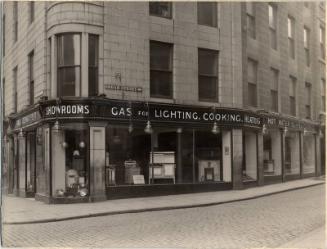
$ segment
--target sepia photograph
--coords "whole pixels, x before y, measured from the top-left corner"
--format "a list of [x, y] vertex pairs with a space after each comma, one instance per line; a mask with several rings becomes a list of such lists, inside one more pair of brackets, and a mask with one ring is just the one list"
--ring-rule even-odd
[[326, 211], [325, 159], [326, 127], [326, 1], [87, 1], [3, 1], [0, 10], [1, 48], [0, 52], [1, 202], [1, 248], [123, 248], [210, 249], [281, 248], [327, 249], [325, 221]]

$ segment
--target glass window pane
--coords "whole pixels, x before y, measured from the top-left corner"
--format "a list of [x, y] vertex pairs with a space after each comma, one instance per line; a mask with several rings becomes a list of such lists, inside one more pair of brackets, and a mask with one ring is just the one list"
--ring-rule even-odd
[[278, 112], [278, 92], [273, 90], [271, 90], [271, 110], [277, 112]]
[[89, 66], [98, 66], [98, 36], [96, 35], [89, 35]]
[[155, 42], [151, 42], [150, 45], [150, 68], [152, 69], [165, 70], [170, 71], [172, 68], [172, 45], [168, 44]]
[[250, 59], [248, 61], [247, 67], [248, 65], [247, 70], [247, 74], [248, 82], [250, 82], [256, 84], [257, 80], [257, 63], [254, 61]]
[[209, 100], [207, 101], [217, 100], [218, 93], [217, 92], [217, 78], [215, 77], [213, 77], [199, 76], [199, 99], [202, 100]]
[[255, 84], [248, 83], [248, 105], [251, 106], [256, 107], [257, 105], [257, 89]]
[[271, 72], [272, 76], [271, 77], [272, 81], [271, 84], [271, 88], [272, 90], [276, 90], [277, 92], [278, 88], [278, 70], [271, 68]]
[[151, 2], [149, 3], [150, 15], [153, 15], [167, 18], [171, 18], [172, 16], [172, 3], [168, 2]]
[[296, 104], [295, 97], [290, 96], [290, 115], [296, 116]]
[[157, 71], [151, 70], [150, 75], [150, 93], [152, 97], [162, 97], [171, 98], [172, 96], [172, 73], [168, 72]]
[[80, 35], [78, 34], [66, 34], [64, 35], [60, 35], [58, 38], [58, 65], [61, 66], [67, 66], [80, 65]]
[[98, 68], [89, 67], [89, 96], [97, 96], [98, 94]]
[[269, 5], [269, 26], [274, 29], [276, 29], [276, 11], [274, 6], [270, 4]]
[[75, 96], [75, 85], [80, 83], [80, 68], [78, 67], [67, 67], [65, 68], [59, 68], [58, 71], [58, 82], [60, 82], [60, 84], [58, 84], [58, 96]]
[[271, 28], [270, 28], [270, 42], [271, 48], [276, 49], [277, 49], [277, 41], [276, 30]]
[[217, 4], [214, 2], [198, 2], [197, 6], [198, 8], [198, 24], [203, 25], [211, 26], [216, 27], [217, 25]]
[[255, 39], [256, 35], [255, 34], [255, 18], [253, 16], [247, 15], [247, 32], [249, 36], [250, 37], [254, 39]]
[[199, 59], [198, 57], [199, 69], [199, 74], [204, 75], [208, 75], [217, 76], [218, 74], [218, 52], [216, 51], [199, 49], [198, 51], [199, 53], [198, 52]]

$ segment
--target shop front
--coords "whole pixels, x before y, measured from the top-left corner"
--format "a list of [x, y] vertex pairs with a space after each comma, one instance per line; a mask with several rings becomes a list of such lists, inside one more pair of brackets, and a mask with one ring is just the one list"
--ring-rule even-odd
[[97, 201], [110, 199], [223, 190], [238, 189], [314, 175], [317, 162], [316, 157], [317, 130], [315, 126], [280, 118], [260, 114], [244, 110], [116, 100], [96, 97], [92, 99], [72, 99], [48, 100], [40, 102], [38, 109], [33, 109], [21, 116], [12, 118], [8, 141], [8, 150], [13, 163], [10, 169], [14, 191], [18, 196], [32, 196], [47, 203], [67, 203]]

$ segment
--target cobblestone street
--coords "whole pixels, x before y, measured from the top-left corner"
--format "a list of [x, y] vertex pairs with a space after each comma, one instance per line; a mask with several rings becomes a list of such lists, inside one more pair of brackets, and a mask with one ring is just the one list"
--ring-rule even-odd
[[207, 207], [150, 212], [99, 217], [48, 223], [21, 225], [3, 225], [3, 247], [32, 247], [41, 246], [50, 247], [54, 246], [67, 247], [160, 247], [215, 248], [275, 247], [277, 247], [284, 244], [293, 239], [323, 226], [325, 222], [324, 185], [321, 185], [250, 200]]

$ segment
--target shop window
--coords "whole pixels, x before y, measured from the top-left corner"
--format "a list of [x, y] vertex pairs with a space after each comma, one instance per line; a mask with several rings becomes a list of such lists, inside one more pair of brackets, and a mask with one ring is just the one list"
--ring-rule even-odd
[[242, 178], [243, 182], [252, 181], [258, 180], [257, 179], [257, 134], [253, 132], [247, 131], [243, 133], [243, 161], [242, 174]]
[[284, 164], [285, 166], [284, 170], [286, 175], [299, 174], [300, 172], [300, 160], [299, 139], [299, 134], [296, 132], [289, 132], [285, 138], [285, 160]]
[[197, 6], [198, 24], [207, 26], [216, 27], [217, 27], [217, 3], [213, 2], [199, 2], [198, 1]]
[[32, 105], [34, 104], [34, 51], [32, 51], [28, 56], [28, 68], [29, 86], [29, 104]]
[[91, 35], [90, 33], [89, 37], [89, 41], [88, 46], [89, 44], [88, 53], [89, 64], [88, 71], [88, 77], [89, 91], [88, 89], [89, 96], [97, 96], [98, 94], [98, 75], [99, 47], [99, 39], [97, 35]]
[[271, 130], [270, 129], [269, 134], [263, 136], [263, 150], [264, 156], [263, 154], [264, 160], [264, 175], [266, 176], [281, 175], [281, 147], [280, 149], [281, 143], [281, 139], [280, 132], [277, 130]]
[[295, 116], [296, 116], [296, 78], [295, 78], [291, 76], [290, 77], [289, 94], [290, 115]]
[[15, 43], [18, 39], [18, 3], [19, 2], [15, 1], [13, 3], [13, 39]]
[[14, 108], [13, 109], [15, 114], [17, 112], [18, 104], [18, 95], [17, 82], [18, 84], [17, 80], [18, 74], [17, 76], [18, 72], [18, 67], [16, 66], [13, 70], [13, 106]]
[[167, 18], [170, 19], [172, 18], [172, 3], [170, 2], [149, 2], [149, 5], [150, 15]]
[[310, 32], [308, 28], [304, 27], [304, 49], [306, 65], [307, 66], [309, 67], [310, 65], [310, 52], [309, 48], [310, 44], [309, 40], [310, 38]]
[[150, 93], [151, 97], [166, 98], [173, 98], [173, 80], [172, 78], [173, 62], [172, 58], [173, 54], [173, 48], [172, 44], [163, 43], [159, 42], [151, 41], [150, 44]]
[[198, 70], [199, 74], [198, 79], [198, 83], [199, 101], [218, 101], [218, 51], [203, 49], [198, 49]]
[[256, 38], [256, 34], [255, 17], [255, 3], [253, 2], [246, 2], [246, 10], [247, 28], [247, 32], [248, 36], [254, 39]]
[[30, 1], [29, 4], [29, 23], [32, 23], [34, 21], [35, 15], [35, 3], [34, 1]]
[[303, 174], [314, 173], [315, 171], [315, 139], [313, 135], [309, 134], [310, 135], [303, 136]]
[[248, 58], [247, 70], [248, 88], [248, 105], [253, 107], [257, 107], [257, 65], [256, 61], [249, 59]]
[[275, 4], [269, 3], [268, 7], [269, 21], [270, 39], [270, 44], [271, 48], [277, 50], [277, 8]]
[[57, 81], [57, 89], [58, 97], [65, 96], [80, 96], [80, 87], [81, 82], [80, 78], [81, 74], [80, 70], [81, 68], [81, 57], [80, 59], [81, 51], [81, 43], [80, 34], [63, 34], [58, 36], [58, 44], [57, 53], [58, 62], [57, 74], [58, 72]]
[[288, 49], [290, 58], [295, 59], [295, 22], [294, 18], [293, 18], [289, 16], [288, 19]]
[[[145, 133], [143, 129], [134, 128], [132, 132], [129, 132], [128, 127], [118, 126], [110, 126], [106, 128], [106, 186], [117, 185], [123, 185], [144, 184], [149, 183], [149, 168], [151, 145], [151, 136]], [[134, 176], [138, 176], [139, 180], [137, 181]]]

